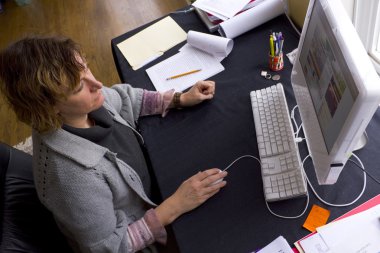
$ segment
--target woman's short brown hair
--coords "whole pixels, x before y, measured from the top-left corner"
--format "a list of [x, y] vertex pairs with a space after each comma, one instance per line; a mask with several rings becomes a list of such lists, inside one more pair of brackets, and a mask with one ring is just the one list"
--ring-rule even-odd
[[79, 45], [69, 38], [61, 37], [27, 37], [12, 44], [0, 53], [0, 89], [16, 114], [19, 120], [29, 125], [33, 128], [40, 132], [44, 132], [60, 128], [62, 124], [62, 118], [56, 113], [55, 106], [58, 100], [66, 99], [69, 92], [74, 90], [80, 82], [80, 72], [86, 67], [77, 61], [79, 55], [83, 60], [82, 52]]

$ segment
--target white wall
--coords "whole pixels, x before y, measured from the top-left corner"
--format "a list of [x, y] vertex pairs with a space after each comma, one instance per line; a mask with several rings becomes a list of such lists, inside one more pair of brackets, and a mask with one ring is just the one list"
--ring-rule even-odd
[[[307, 8], [309, 1], [310, 0], [286, 0], [287, 3], [289, 8], [290, 14], [290, 16], [297, 25], [297, 26], [302, 27], [306, 13]], [[353, 20], [354, 14], [354, 9], [355, 1], [360, 1], [358, 0], [340, 0], [345, 8], [351, 20]], [[365, 1], [367, 0], [363, 0], [361, 1]]]
[[354, 8], [355, 0], [341, 0], [341, 1], [343, 5], [346, 9], [348, 14], [351, 19], [352, 20], [353, 20], [354, 14]]

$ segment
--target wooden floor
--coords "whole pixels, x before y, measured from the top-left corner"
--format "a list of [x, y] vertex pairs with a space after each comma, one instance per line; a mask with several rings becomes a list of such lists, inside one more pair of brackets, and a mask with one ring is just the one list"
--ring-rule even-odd
[[[9, 43], [27, 35], [35, 34], [44, 35], [64, 35], [70, 37], [82, 45], [91, 69], [96, 78], [108, 86], [120, 82], [113, 60], [110, 45], [110, 40], [119, 35], [180, 8], [186, 6], [186, 0], [31, 0], [30, 4], [23, 6], [18, 6], [14, 0], [6, 0], [3, 4], [4, 12], [0, 14], [0, 50], [6, 47]], [[17, 120], [2, 98], [0, 98], [0, 141], [12, 145], [22, 141], [31, 134], [30, 128]]]

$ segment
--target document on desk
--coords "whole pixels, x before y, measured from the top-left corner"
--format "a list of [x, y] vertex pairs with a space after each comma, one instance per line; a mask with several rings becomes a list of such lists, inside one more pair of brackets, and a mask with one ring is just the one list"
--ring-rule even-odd
[[366, 252], [380, 252], [380, 204], [374, 207], [362, 212], [340, 220], [328, 224], [316, 229], [325, 242], [330, 248], [332, 252], [343, 252], [347, 253]]
[[170, 89], [174, 89], [177, 91], [182, 91], [188, 88], [200, 80], [204, 80], [224, 70], [223, 66], [220, 62], [232, 51], [233, 45], [233, 41], [229, 39], [193, 31], [189, 31], [187, 38], [187, 44], [181, 48], [179, 53], [165, 60], [146, 70], [146, 71], [157, 91], [166, 91]]
[[380, 205], [378, 205], [367, 210], [340, 220], [335, 221], [321, 227], [317, 228], [318, 233], [316, 233], [304, 239], [300, 243], [305, 253], [333, 253], [337, 252], [354, 253], [376, 252], [380, 252]]
[[300, 240], [300, 244], [303, 250], [303, 252], [308, 253], [332, 253], [329, 248], [324, 241], [320, 234], [316, 233], [314, 234], [313, 234], [301, 241]]
[[118, 44], [117, 46], [133, 69], [136, 70], [140, 68], [164, 54], [164, 52], [176, 45], [186, 40], [187, 33], [170, 17], [166, 17], [136, 34], [133, 36]]
[[286, 240], [283, 236], [279, 236], [273, 241], [269, 244], [260, 250], [255, 253], [294, 253], [293, 251]]
[[[157, 91], [163, 92], [172, 89], [176, 91], [182, 91], [188, 88], [200, 80], [204, 80], [224, 70], [223, 65], [214, 57], [199, 50], [195, 50], [192, 52], [180, 52], [173, 56], [146, 70], [148, 75], [152, 81]], [[167, 78], [183, 73], [186, 73], [193, 70], [201, 70], [197, 72], [167, 81]]]

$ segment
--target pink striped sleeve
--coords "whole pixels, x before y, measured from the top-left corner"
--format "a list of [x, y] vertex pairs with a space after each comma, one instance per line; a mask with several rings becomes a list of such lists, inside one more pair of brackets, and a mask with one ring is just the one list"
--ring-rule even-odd
[[144, 90], [143, 97], [142, 107], [141, 109], [140, 116], [159, 114], [160, 114], [164, 117], [168, 112], [169, 110], [168, 108], [173, 98], [174, 94], [174, 89], [167, 91], [163, 93], [152, 91]]
[[135, 252], [145, 248], [156, 241], [162, 244], [166, 244], [167, 236], [165, 228], [162, 226], [157, 217], [154, 209], [150, 209], [145, 213], [144, 217], [136, 221], [128, 226], [128, 244], [130, 245], [129, 252]]

